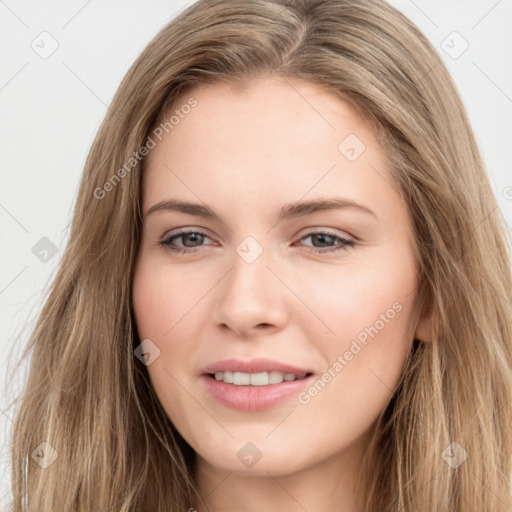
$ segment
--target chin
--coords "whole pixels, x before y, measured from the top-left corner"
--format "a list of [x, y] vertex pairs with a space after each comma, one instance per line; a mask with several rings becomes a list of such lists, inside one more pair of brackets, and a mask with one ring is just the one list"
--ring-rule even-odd
[[296, 473], [320, 462], [321, 456], [319, 451], [310, 453], [314, 447], [310, 446], [308, 452], [303, 449], [308, 442], [307, 438], [299, 447], [280, 442], [278, 447], [264, 438], [260, 442], [255, 435], [252, 439], [244, 436], [243, 439], [236, 437], [227, 442], [223, 440], [214, 446], [202, 446], [195, 449], [196, 453], [210, 465], [218, 469], [246, 475], [259, 476], [268, 476], [269, 472], [272, 476], [284, 476]]

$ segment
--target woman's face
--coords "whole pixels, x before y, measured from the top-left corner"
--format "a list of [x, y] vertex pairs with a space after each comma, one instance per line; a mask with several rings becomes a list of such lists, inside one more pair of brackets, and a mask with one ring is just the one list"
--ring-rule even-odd
[[413, 336], [409, 329], [418, 283], [407, 211], [384, 165], [384, 153], [365, 123], [346, 102], [312, 84], [296, 80], [287, 82], [266, 78], [252, 81], [247, 90], [236, 92], [221, 84], [199, 87], [180, 97], [174, 117], [147, 157], [143, 180], [143, 233], [133, 281], [133, 302], [138, 330], [151, 382], [170, 420], [198, 454], [201, 463], [231, 471], [279, 475], [290, 474], [329, 459], [341, 459], [362, 443], [398, 383]]

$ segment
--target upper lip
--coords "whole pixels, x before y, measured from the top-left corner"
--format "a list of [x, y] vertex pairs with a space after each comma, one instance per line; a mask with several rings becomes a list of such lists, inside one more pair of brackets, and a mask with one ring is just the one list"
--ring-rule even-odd
[[294, 366], [278, 361], [262, 358], [255, 358], [250, 360], [234, 359], [225, 359], [208, 365], [202, 369], [202, 374], [212, 374], [218, 372], [231, 371], [231, 372], [254, 373], [277, 371], [287, 374], [292, 374], [299, 375], [305, 373], [312, 373], [310, 370]]

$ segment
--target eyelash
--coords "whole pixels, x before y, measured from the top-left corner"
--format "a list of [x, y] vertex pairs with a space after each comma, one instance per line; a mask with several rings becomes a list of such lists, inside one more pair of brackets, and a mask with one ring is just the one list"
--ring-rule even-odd
[[[339, 236], [325, 229], [324, 231], [310, 232], [299, 240], [303, 240], [314, 235], [327, 235], [340, 243], [337, 247], [319, 248], [312, 247], [307, 251], [320, 254], [330, 252], [346, 251], [350, 248], [355, 246], [355, 242], [353, 240], [349, 240]], [[188, 234], [198, 234], [207, 238], [210, 238], [206, 233], [199, 230], [190, 230], [188, 231], [180, 231], [158, 242], [158, 244], [162, 246], [176, 254], [183, 254], [196, 252], [201, 246], [193, 248], [181, 248], [170, 245], [174, 240]]]

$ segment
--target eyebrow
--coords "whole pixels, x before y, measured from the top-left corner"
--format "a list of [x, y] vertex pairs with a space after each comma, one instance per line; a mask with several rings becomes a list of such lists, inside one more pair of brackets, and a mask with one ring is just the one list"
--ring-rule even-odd
[[[377, 218], [377, 216], [374, 211], [367, 207], [350, 199], [341, 197], [333, 197], [335, 198], [320, 199], [301, 202], [288, 203], [279, 208], [278, 221], [309, 215], [321, 211], [335, 209], [349, 209], [365, 213]], [[147, 211], [146, 216], [158, 211], [174, 211], [217, 221], [223, 223], [222, 218], [208, 206], [174, 199], [166, 199], [155, 204]]]

